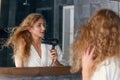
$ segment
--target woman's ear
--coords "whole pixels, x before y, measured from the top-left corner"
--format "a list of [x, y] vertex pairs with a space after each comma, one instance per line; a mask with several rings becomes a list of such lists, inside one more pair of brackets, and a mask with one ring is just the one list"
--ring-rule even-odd
[[32, 32], [32, 28], [29, 28], [28, 31], [31, 32]]

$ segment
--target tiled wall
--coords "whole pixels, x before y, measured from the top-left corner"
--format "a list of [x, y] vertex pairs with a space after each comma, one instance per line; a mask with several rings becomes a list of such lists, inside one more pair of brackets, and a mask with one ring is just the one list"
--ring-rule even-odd
[[102, 8], [106, 8], [111, 9], [120, 14], [119, 11], [120, 13], [120, 2], [109, 0], [74, 0], [75, 10], [75, 28], [76, 28], [83, 25], [95, 11]]

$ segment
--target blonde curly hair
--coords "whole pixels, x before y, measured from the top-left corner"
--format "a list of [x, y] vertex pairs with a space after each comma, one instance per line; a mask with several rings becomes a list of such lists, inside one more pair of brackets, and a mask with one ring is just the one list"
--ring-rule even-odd
[[[120, 49], [119, 51], [120, 47], [120, 19], [118, 15], [114, 12], [112, 10], [106, 9], [100, 9], [102, 10], [98, 10], [88, 21], [83, 27], [78, 29], [77, 34], [80, 35], [76, 37], [72, 47], [71, 49], [72, 49], [74, 53], [73, 54], [73, 64], [71, 70], [72, 73], [75, 73], [81, 70], [82, 68], [81, 64], [82, 64], [81, 60], [82, 50], [83, 52], [85, 48], [92, 43], [96, 48], [94, 53], [95, 57], [93, 58], [97, 58], [97, 61], [92, 70], [91, 68], [92, 73], [95, 70], [97, 65], [107, 58], [109, 58], [115, 56], [118, 58], [116, 59], [120, 59]], [[120, 62], [119, 63], [120, 65]]]

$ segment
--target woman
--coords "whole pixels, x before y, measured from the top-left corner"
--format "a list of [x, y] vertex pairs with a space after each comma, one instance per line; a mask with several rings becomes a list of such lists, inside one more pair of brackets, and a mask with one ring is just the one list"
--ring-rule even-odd
[[15, 61], [15, 66], [18, 67], [37, 67], [42, 66], [40, 67], [47, 66], [52, 66], [53, 62], [55, 67], [56, 64], [56, 66], [60, 66], [63, 65], [58, 62], [60, 61], [61, 63], [62, 59], [62, 54], [60, 49], [59, 46], [56, 46], [56, 48], [52, 50], [51, 51], [52, 45], [44, 44], [41, 42], [43, 37], [44, 37], [45, 32], [46, 28], [46, 23], [42, 15], [37, 13], [33, 13], [29, 15], [23, 20], [23, 21], [16, 29], [10, 37], [7, 42], [7, 46], [10, 45], [11, 45], [14, 51], [14, 53], [13, 57]]
[[80, 71], [82, 68], [82, 79], [85, 80], [120, 80], [120, 19], [118, 15], [114, 12], [112, 10], [104, 9], [100, 9], [102, 10], [98, 10], [88, 21], [78, 32], [80, 32], [80, 36], [76, 38], [73, 47], [73, 53], [74, 51], [73, 58], [73, 65], [71, 71], [72, 72], [74, 73]]

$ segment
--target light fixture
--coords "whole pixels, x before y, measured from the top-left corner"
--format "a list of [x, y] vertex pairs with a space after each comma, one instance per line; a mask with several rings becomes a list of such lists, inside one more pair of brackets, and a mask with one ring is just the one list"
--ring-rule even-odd
[[24, 0], [26, 1], [22, 4], [25, 6], [30, 6], [30, 2], [29, 4], [28, 0]]

